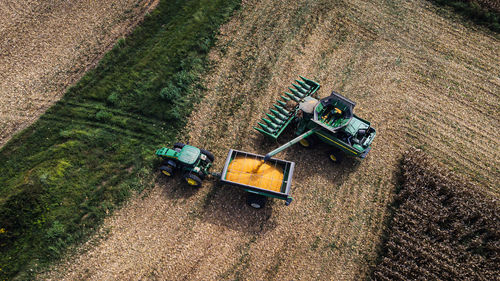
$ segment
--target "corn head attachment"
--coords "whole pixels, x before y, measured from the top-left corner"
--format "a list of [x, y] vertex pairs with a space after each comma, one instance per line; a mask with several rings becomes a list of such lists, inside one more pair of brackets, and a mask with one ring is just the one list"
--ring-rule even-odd
[[307, 97], [312, 96], [321, 86], [316, 82], [300, 76], [300, 79], [295, 80], [295, 83], [292, 83], [292, 87], [288, 87], [289, 91], [285, 92], [277, 102], [270, 110], [262, 120], [263, 121], [258, 123], [259, 127], [253, 127], [259, 132], [276, 140], [284, 130], [296, 116], [298, 107], [297, 105]]

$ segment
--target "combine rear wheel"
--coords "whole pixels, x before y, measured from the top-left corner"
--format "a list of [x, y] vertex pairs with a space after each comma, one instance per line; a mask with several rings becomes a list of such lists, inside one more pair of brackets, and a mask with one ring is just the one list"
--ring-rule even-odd
[[344, 155], [341, 151], [337, 150], [333, 150], [327, 155], [329, 155], [329, 159], [334, 163], [337, 164], [341, 163], [344, 157]]

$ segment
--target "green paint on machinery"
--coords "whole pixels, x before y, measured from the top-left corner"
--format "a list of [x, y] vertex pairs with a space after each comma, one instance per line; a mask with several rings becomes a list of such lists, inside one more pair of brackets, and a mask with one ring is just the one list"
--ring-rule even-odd
[[295, 133], [297, 137], [267, 154], [265, 160], [269, 158], [298, 142], [305, 147], [311, 147], [317, 139], [333, 147], [329, 157], [333, 162], [340, 162], [345, 155], [354, 157], [365, 158], [371, 148], [371, 144], [375, 138], [376, 132], [369, 122], [355, 115], [353, 111], [356, 103], [335, 92], [319, 101], [311, 96], [321, 87], [318, 83], [301, 76], [302, 81], [296, 80], [299, 85], [292, 84], [296, 89], [289, 88], [292, 93], [285, 93], [287, 97], [283, 96], [278, 101], [279, 105], [274, 104], [270, 114], [265, 115], [270, 118], [261, 118], [265, 123], [258, 123], [260, 127], [253, 127], [259, 132], [274, 139], [278, 138], [287, 126], [291, 124], [295, 125]]
[[271, 114], [267, 113], [266, 117], [262, 118], [263, 123], [258, 123], [261, 127], [253, 127], [263, 134], [276, 140], [283, 131], [294, 119], [297, 112], [294, 108], [292, 111], [288, 105], [291, 103], [297, 103], [304, 99], [304, 98], [312, 96], [318, 90], [320, 86], [318, 83], [300, 76], [300, 80], [295, 80], [296, 83], [292, 83], [293, 88], [291, 87], [288, 88], [289, 92], [285, 92], [277, 102], [270, 110]]
[[176, 170], [183, 172], [183, 177], [187, 184], [193, 186], [200, 187], [206, 176], [210, 174], [209, 170], [214, 160], [213, 154], [209, 151], [181, 143], [175, 143], [173, 149], [164, 147], [157, 150], [155, 155], [162, 157], [164, 160], [159, 169], [165, 176], [173, 176]]
[[248, 193], [247, 202], [253, 208], [259, 209], [264, 207], [268, 198], [275, 198], [283, 200], [287, 206], [293, 201], [291, 194], [292, 177], [294, 172], [295, 163], [289, 161], [278, 159], [267, 159], [272, 166], [281, 168], [283, 172], [283, 178], [279, 191], [269, 189], [231, 180], [227, 176], [230, 171], [230, 165], [233, 160], [241, 158], [262, 162], [265, 156], [242, 151], [230, 149], [221, 173], [215, 173], [209, 172], [214, 162], [214, 155], [208, 151], [203, 149], [181, 143], [175, 143], [172, 149], [164, 147], [157, 150], [156, 155], [164, 159], [159, 169], [166, 177], [172, 177], [175, 171], [180, 171], [184, 179], [187, 184], [196, 187], [201, 187], [202, 182], [208, 176], [218, 179], [221, 183], [236, 187], [241, 188]]

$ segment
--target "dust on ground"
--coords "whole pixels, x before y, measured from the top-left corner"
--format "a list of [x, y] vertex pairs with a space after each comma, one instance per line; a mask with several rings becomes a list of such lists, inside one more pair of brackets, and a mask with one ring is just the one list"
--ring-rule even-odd
[[31, 124], [55, 102], [61, 98], [67, 87], [74, 83], [88, 70], [94, 67], [97, 63], [119, 38], [129, 33], [137, 23], [141, 21], [145, 14], [155, 7], [159, 0], [128, 0], [76, 1], [54, 0], [47, 1], [25, 0], [2, 0], [0, 4], [0, 147], [4, 145], [13, 135]]
[[366, 160], [350, 160], [339, 166], [328, 163], [325, 147], [309, 150], [296, 146], [276, 156], [297, 163], [292, 192], [295, 200], [288, 208], [282, 201], [273, 200], [262, 210], [253, 210], [245, 204], [245, 192], [209, 181], [199, 190], [184, 186], [179, 179], [170, 180], [160, 177], [148, 195], [134, 198], [105, 222], [106, 238], [91, 241], [82, 247], [81, 253], [69, 258], [53, 271], [40, 277], [55, 280], [140, 280], [360, 280], [365, 278], [376, 259], [387, 210], [397, 183], [398, 162], [403, 152], [410, 146], [418, 146], [456, 171], [468, 176], [494, 194], [498, 194], [499, 163], [498, 110], [500, 87], [500, 39], [483, 29], [475, 29], [437, 14], [433, 5], [426, 1], [308, 1], [243, 1], [242, 9], [221, 29], [217, 46], [210, 54], [215, 66], [207, 77], [205, 98], [191, 117], [185, 142], [211, 150], [216, 156], [214, 171], [220, 170], [229, 148], [264, 154], [281, 144], [266, 140], [251, 128], [269, 107], [299, 74], [322, 83], [319, 95], [324, 98], [334, 89], [358, 103], [354, 113], [372, 122], [378, 134]]

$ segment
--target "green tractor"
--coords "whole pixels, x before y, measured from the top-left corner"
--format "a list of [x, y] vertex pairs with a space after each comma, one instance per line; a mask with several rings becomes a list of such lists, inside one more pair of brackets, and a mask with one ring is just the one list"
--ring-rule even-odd
[[289, 124], [295, 125], [295, 133], [297, 137], [267, 154], [265, 160], [269, 158], [298, 142], [305, 147], [310, 147], [318, 140], [332, 146], [329, 156], [330, 160], [337, 163], [342, 161], [345, 155], [364, 159], [371, 149], [371, 144], [375, 138], [376, 132], [369, 122], [352, 113], [356, 103], [335, 92], [329, 96], [320, 100], [311, 96], [320, 88], [320, 84], [300, 76], [301, 80], [296, 80], [297, 84], [292, 84], [293, 88], [289, 88], [290, 92], [285, 93], [271, 111], [266, 118], [262, 118], [263, 123], [258, 123], [260, 127], [254, 127], [257, 131], [276, 140]]
[[156, 155], [164, 159], [162, 164], [159, 169], [164, 175], [169, 177], [173, 176], [175, 171], [180, 171], [183, 175], [183, 177], [187, 184], [196, 187], [200, 187], [206, 176], [210, 174], [209, 170], [214, 160], [214, 155], [209, 151], [181, 143], [175, 143], [172, 149], [163, 147], [157, 150]]

